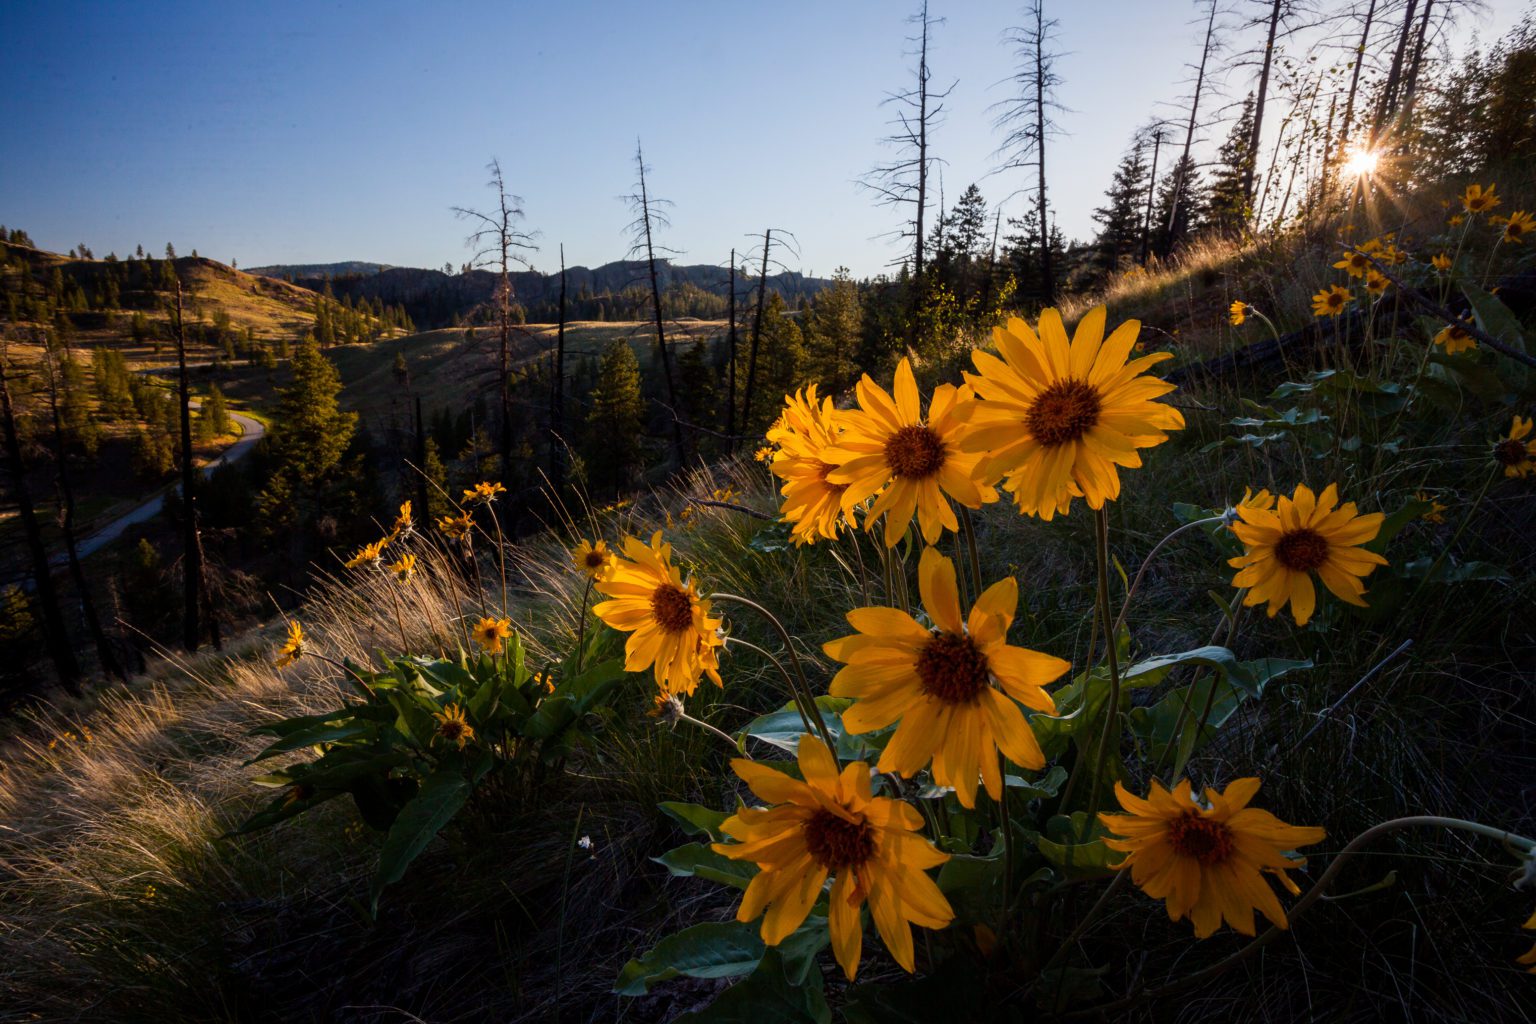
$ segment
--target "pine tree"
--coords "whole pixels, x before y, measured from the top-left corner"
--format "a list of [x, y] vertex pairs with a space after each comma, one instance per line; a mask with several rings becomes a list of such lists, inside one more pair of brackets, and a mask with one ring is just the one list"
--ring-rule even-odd
[[610, 343], [604, 354], [588, 414], [585, 458], [593, 486], [613, 490], [622, 489], [632, 483], [640, 467], [640, 435], [643, 424], [643, 404], [641, 396], [639, 366], [633, 351], [627, 342], [621, 339]]
[[1198, 179], [1199, 172], [1192, 157], [1183, 157], [1170, 171], [1158, 188], [1152, 244], [1154, 252], [1165, 258], [1173, 253], [1187, 241], [1193, 224], [1197, 223], [1203, 211], [1203, 200]]
[[1094, 241], [1093, 264], [1099, 275], [1105, 276], [1116, 273], [1134, 262], [1139, 246], [1144, 205], [1148, 184], [1148, 168], [1143, 156], [1143, 144], [1139, 142], [1124, 156], [1117, 168], [1110, 188], [1106, 193], [1107, 204], [1093, 212], [1093, 219], [1100, 224], [1100, 230]]
[[299, 344], [292, 361], [293, 382], [282, 390], [268, 443], [273, 465], [272, 479], [259, 501], [263, 526], [270, 530], [303, 522], [321, 509], [321, 498], [332, 473], [339, 467], [356, 428], [357, 414], [340, 412], [337, 399], [342, 387], [339, 374], [312, 339]]
[[207, 429], [209, 438], [227, 435], [233, 430], [226, 400], [217, 385], [210, 385], [208, 397], [202, 401], [198, 419], [200, 431]]
[[1251, 180], [1255, 155], [1252, 150], [1254, 111], [1254, 98], [1251, 94], [1245, 101], [1237, 120], [1218, 154], [1217, 166], [1207, 187], [1201, 229], [1227, 234], [1239, 231], [1247, 224], [1251, 214], [1247, 198], [1247, 182]]
[[851, 383], [858, 369], [854, 359], [858, 351], [862, 329], [862, 311], [859, 292], [846, 267], [838, 267], [834, 272], [832, 285], [817, 293], [811, 303], [806, 332], [808, 356], [807, 376], [822, 382], [827, 391], [835, 393]]

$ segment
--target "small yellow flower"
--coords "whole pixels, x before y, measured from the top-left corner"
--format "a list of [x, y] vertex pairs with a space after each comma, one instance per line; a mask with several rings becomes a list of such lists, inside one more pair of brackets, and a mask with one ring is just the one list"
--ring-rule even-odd
[[1248, 304], [1239, 300], [1232, 303], [1229, 308], [1229, 319], [1232, 326], [1241, 326], [1245, 321], [1247, 313], [1249, 308]]
[[1272, 876], [1294, 895], [1300, 890], [1286, 873], [1306, 863], [1292, 851], [1324, 840], [1323, 828], [1291, 826], [1267, 811], [1248, 806], [1260, 787], [1259, 778], [1236, 779], [1220, 792], [1207, 787], [1203, 801], [1195, 799], [1190, 781], [1182, 780], [1171, 792], [1153, 780], [1147, 799], [1137, 798], [1116, 781], [1115, 793], [1126, 814], [1100, 813], [1099, 819], [1113, 835], [1103, 841], [1108, 848], [1128, 854], [1116, 867], [1130, 868], [1132, 881], [1151, 897], [1164, 900], [1171, 920], [1190, 919], [1200, 940], [1212, 935], [1223, 922], [1244, 935], [1255, 935], [1253, 911], [1257, 910], [1279, 929], [1288, 927], [1285, 913], [1265, 877]]
[[1421, 518], [1428, 522], [1439, 525], [1445, 523], [1445, 518], [1442, 513], [1446, 510], [1447, 506], [1438, 502], [1430, 495], [1420, 489], [1413, 495], [1416, 501], [1429, 503], [1430, 508], [1421, 514]]
[[460, 540], [468, 539], [471, 533], [473, 522], [469, 514], [464, 514], [444, 516], [438, 520], [437, 527], [445, 536], [451, 539]]
[[474, 485], [472, 489], [463, 490], [463, 501], [467, 503], [479, 503], [488, 505], [495, 501], [501, 494], [505, 493], [505, 488], [502, 484], [493, 482], [481, 482]]
[[1495, 461], [1504, 468], [1504, 475], [1509, 478], [1522, 478], [1536, 473], [1536, 439], [1526, 440], [1533, 428], [1533, 419], [1515, 415], [1509, 433], [1495, 444], [1493, 454]]
[[770, 446], [762, 446], [755, 451], [753, 457], [756, 462], [769, 462], [773, 458], [774, 452], [774, 448]]
[[291, 621], [287, 627], [287, 638], [285, 642], [279, 649], [279, 655], [274, 665], [280, 669], [285, 667], [297, 660], [304, 654], [305, 640], [301, 624], [297, 621]]
[[733, 487], [716, 488], [712, 493], [712, 499], [721, 502], [731, 502], [735, 500], [737, 493]]
[[1338, 487], [1332, 483], [1319, 495], [1299, 484], [1292, 497], [1280, 497], [1274, 511], [1250, 507], [1238, 508], [1240, 520], [1230, 526], [1246, 549], [1243, 554], [1229, 560], [1228, 564], [1238, 571], [1232, 585], [1246, 589], [1245, 607], [1266, 603], [1270, 618], [1288, 604], [1298, 627], [1307, 624], [1316, 607], [1316, 591], [1311, 577], [1315, 574], [1338, 599], [1365, 608], [1363, 578], [1388, 561], [1361, 546], [1376, 538], [1385, 517], [1380, 513], [1359, 514], [1354, 502], [1339, 503]]
[[[1522, 965], [1527, 965], [1527, 973], [1536, 974], [1536, 944], [1531, 950], [1517, 958], [1516, 962]], [[1528, 930], [1536, 930], [1536, 912], [1525, 922], [1522, 928]]]
[[1433, 339], [1434, 343], [1444, 347], [1447, 355], [1452, 355], [1464, 350], [1473, 349], [1477, 347], [1476, 339], [1460, 324], [1451, 324], [1442, 329]]
[[1266, 489], [1260, 489], [1256, 494], [1249, 488], [1245, 487], [1245, 493], [1236, 506], [1237, 510], [1245, 508], [1264, 510], [1272, 510], [1275, 506], [1278, 498]]
[[375, 567], [380, 563], [384, 549], [389, 545], [389, 538], [385, 537], [360, 549], [345, 564], [345, 568], [355, 568], [364, 566]]
[[475, 642], [484, 650], [490, 653], [500, 653], [503, 648], [503, 642], [511, 636], [510, 620], [506, 618], [495, 619], [488, 617], [482, 617], [473, 628], [471, 634]]
[[1350, 292], [1341, 286], [1333, 285], [1320, 291], [1312, 296], [1313, 310], [1316, 317], [1330, 316], [1335, 317], [1342, 313], [1351, 300]]
[[594, 580], [602, 579], [615, 562], [616, 555], [606, 544], [604, 540], [599, 539], [594, 543], [583, 539], [572, 552], [572, 556], [575, 568]]
[[147, 900], [153, 900], [157, 895], [156, 885], [150, 884], [146, 886], [144, 893], [144, 898]]
[[398, 582], [404, 583], [409, 582], [415, 573], [416, 559], [415, 554], [403, 554], [399, 560], [388, 566], [389, 571], [394, 574]]
[[1447, 273], [1451, 269], [1452, 263], [1451, 257], [1442, 252], [1432, 257], [1431, 262], [1436, 271], [1442, 273]]
[[1522, 244], [1526, 235], [1531, 232], [1536, 230], [1536, 218], [1525, 211], [1516, 211], [1505, 220], [1502, 241], [1506, 243]]
[[398, 514], [394, 522], [390, 536], [391, 539], [400, 538], [408, 538], [414, 532], [414, 520], [412, 514], [412, 504], [409, 500], [400, 504]]
[[1367, 272], [1365, 279], [1365, 288], [1370, 295], [1378, 297], [1384, 293], [1390, 285], [1390, 280], [1373, 268]]
[[681, 697], [665, 690], [658, 690], [653, 696], [653, 706], [645, 712], [648, 717], [655, 718], [669, 726], [674, 726], [683, 716], [685, 712], [685, 706]]
[[1450, 217], [1447, 222], [1449, 227], [1457, 227], [1462, 225], [1465, 219], [1463, 215], [1457, 214]]
[[439, 724], [437, 735], [448, 742], [456, 744], [461, 751], [468, 742], [475, 738], [475, 731], [467, 720], [463, 709], [456, 703], [450, 703], [441, 711], [433, 713]]
[[1501, 203], [1495, 192], [1496, 185], [1490, 184], [1486, 189], [1475, 183], [1467, 186], [1462, 198], [1463, 209], [1468, 213], [1474, 214], [1486, 212], [1496, 207]]
[[1372, 265], [1366, 253], [1352, 249], [1344, 251], [1341, 260], [1332, 265], [1336, 269], [1343, 269], [1352, 278], [1362, 277]]

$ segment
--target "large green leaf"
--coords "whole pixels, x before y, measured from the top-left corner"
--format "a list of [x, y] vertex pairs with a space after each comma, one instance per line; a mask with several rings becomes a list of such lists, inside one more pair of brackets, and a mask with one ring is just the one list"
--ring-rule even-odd
[[[1155, 764], [1163, 764], [1171, 744], [1176, 744], [1174, 763], [1184, 763], [1193, 752], [1211, 740], [1245, 698], [1261, 696], [1270, 681], [1292, 671], [1311, 668], [1312, 662], [1281, 659], [1259, 659], [1239, 663], [1225, 648], [1204, 648], [1178, 656], [1214, 670], [1191, 684], [1174, 689], [1154, 705], [1132, 709], [1129, 714], [1130, 727], [1146, 746], [1148, 759]], [[1205, 711], [1205, 725], [1200, 727], [1201, 713]], [[1222, 656], [1212, 656], [1213, 651], [1220, 651]]]
[[[793, 701], [777, 711], [754, 719], [743, 729], [742, 733], [791, 753], [797, 752], [800, 737], [806, 733], [805, 724]], [[840, 760], [866, 760], [878, 752], [878, 748], [864, 737], [843, 733], [841, 715], [854, 702], [849, 699], [824, 695], [816, 698], [816, 703], [836, 745]]]
[[758, 872], [757, 866], [749, 861], [740, 861], [725, 857], [703, 844], [694, 842], [683, 845], [652, 859], [668, 868], [673, 875], [683, 877], [694, 876], [744, 889]]
[[[1458, 285], [1470, 304], [1476, 325], [1489, 335], [1517, 352], [1528, 353], [1523, 332], [1519, 320], [1503, 302], [1490, 293], [1465, 280], [1459, 280]], [[1500, 358], [1506, 368], [1508, 379], [1518, 384], [1527, 383], [1531, 371], [1524, 365]]]
[[[665, 938], [643, 956], [625, 965], [615, 985], [615, 992], [625, 995], [641, 995], [659, 982], [681, 975], [697, 978], [731, 977], [749, 973], [758, 965], [768, 949], [760, 938], [761, 923], [757, 921], [739, 922], [732, 921], [696, 925]], [[795, 984], [802, 984], [813, 969], [816, 954], [830, 942], [827, 921], [821, 914], [813, 914], [776, 948], [783, 959], [788, 979]]]
[[769, 949], [752, 974], [723, 993], [708, 1007], [676, 1017], [677, 1024], [808, 1024], [831, 1024], [831, 1013], [823, 994], [820, 972], [810, 971], [803, 984], [796, 985], [790, 977], [785, 960], [777, 949]]
[[338, 712], [331, 720], [311, 725], [295, 730], [268, 746], [245, 764], [253, 764], [279, 754], [320, 744], [335, 743], [376, 733], [378, 725], [374, 722], [356, 720], [345, 712]]
[[1056, 814], [1046, 825], [1046, 834], [1036, 838], [1036, 846], [1045, 859], [1059, 868], [1069, 878], [1080, 878], [1104, 875], [1111, 871], [1110, 864], [1120, 861], [1121, 855], [1110, 850], [1102, 841], [1104, 827], [1098, 821], [1088, 824], [1086, 812], [1078, 811], [1069, 816]]
[[373, 889], [373, 903], [375, 907], [382, 889], [400, 879], [408, 866], [464, 805], [472, 791], [470, 784], [459, 771], [439, 771], [427, 776], [417, 793], [401, 810], [384, 841]]
[[721, 841], [723, 837], [720, 831], [720, 826], [730, 815], [726, 812], [718, 811], [701, 805], [683, 802], [669, 801], [659, 804], [660, 810], [680, 826], [688, 835], [704, 835], [715, 841]]

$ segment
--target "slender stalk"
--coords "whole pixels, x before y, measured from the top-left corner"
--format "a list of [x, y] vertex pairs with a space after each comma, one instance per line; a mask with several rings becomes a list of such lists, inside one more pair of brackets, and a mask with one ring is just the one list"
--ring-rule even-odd
[[961, 507], [959, 516], [962, 534], [969, 556], [969, 563], [972, 586], [971, 600], [977, 600], [983, 591], [983, 584], [980, 567], [978, 550], [970, 508]]
[[505, 539], [499, 524], [499, 520], [495, 512], [493, 502], [487, 500], [486, 505], [496, 530], [496, 545], [499, 562], [499, 567], [501, 590], [501, 608], [504, 613], [508, 606], [508, 592], [506, 566]]
[[1144, 560], [1137, 572], [1128, 591], [1119, 613], [1110, 632], [1111, 637], [1117, 636], [1124, 625], [1132, 598], [1136, 592], [1148, 567], [1162, 549], [1175, 537], [1193, 528], [1225, 521], [1225, 516], [1215, 516], [1190, 522], [1176, 528], [1158, 542]]
[[349, 666], [343, 662], [339, 662], [329, 657], [311, 652], [305, 652], [305, 656], [312, 657], [317, 660], [333, 666], [343, 671], [357, 686], [362, 692], [365, 697], [371, 700], [375, 697], [375, 693], [369, 685]]
[[391, 595], [395, 619], [401, 642], [401, 655], [409, 654], [409, 643], [403, 621], [399, 596], [396, 588], [392, 582], [387, 582], [386, 586]]
[[[1294, 905], [1287, 916], [1287, 924], [1292, 924], [1312, 906], [1324, 897], [1343, 867], [1353, 855], [1377, 839], [1392, 832], [1415, 827], [1434, 827], [1464, 831], [1494, 839], [1520, 850], [1527, 857], [1536, 849], [1536, 840], [1463, 819], [1424, 815], [1404, 817], [1377, 824], [1354, 838], [1338, 853], [1318, 880]], [[1067, 1014], [1068, 1018], [1083, 1017], [1101, 1017], [1133, 1006], [1145, 1000], [1159, 999], [1201, 985], [1243, 962], [1285, 933], [1286, 929], [1273, 926], [1239, 950], [1209, 967], [1164, 986], [1135, 993], [1120, 1000]]]
[[[1121, 687], [1120, 683], [1116, 634], [1110, 630], [1106, 636], [1106, 661], [1110, 676], [1110, 692], [1092, 771], [1088, 812], [1085, 822], [1083, 838], [1091, 831], [1099, 807], [1102, 768], [1113, 725], [1117, 722]], [[1098, 618], [1108, 628], [1109, 619], [1108, 512], [1107, 507], [1100, 507], [1095, 517], [1098, 572], [1097, 598]]]
[[1492, 473], [1487, 477], [1472, 506], [1462, 517], [1457, 530], [1445, 547], [1439, 553], [1417, 588], [1404, 604], [1405, 609], [1415, 601], [1423, 590], [1433, 579], [1439, 568], [1464, 533], [1494, 480], [1498, 478], [1500, 471], [1497, 465]]
[[1007, 759], [1000, 749], [998, 753], [999, 768], [1002, 784], [998, 806], [1004, 856], [1004, 885], [1003, 918], [1005, 922], [1010, 919], [1013, 900], [1015, 872], [1015, 855], [1009, 807], [1007, 775]]
[[742, 596], [717, 592], [712, 595], [715, 599], [734, 602], [753, 609], [769, 621], [778, 633], [786, 648], [797, 680], [819, 732], [836, 759], [836, 746], [817, 706], [802, 665], [790, 634], [777, 617], [761, 605]]
[[762, 656], [775, 666], [786, 681], [793, 703], [802, 720], [803, 727], [808, 734], [816, 731], [807, 712], [802, 695], [799, 688], [781, 661], [768, 651], [761, 647], [736, 637], [732, 636], [726, 638], [727, 644], [743, 647]]
[[588, 604], [594, 580], [592, 576], [588, 576], [584, 589], [579, 613], [575, 657], [575, 671], [579, 674], [581, 670], [584, 652], [584, 637], [588, 614]]
[[753, 759], [750, 754], [746, 752], [743, 745], [738, 745], [735, 739], [718, 728], [702, 720], [684, 713], [679, 716], [679, 720], [687, 722], [723, 740], [732, 750], [736, 756], [744, 757], [749, 760]]

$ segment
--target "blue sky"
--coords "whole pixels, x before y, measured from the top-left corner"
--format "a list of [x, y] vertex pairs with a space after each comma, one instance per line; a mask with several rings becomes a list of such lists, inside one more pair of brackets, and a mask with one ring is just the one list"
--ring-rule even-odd
[[[854, 180], [885, 156], [876, 141], [887, 131], [883, 95], [908, 84], [906, 4], [865, 0], [773, 3], [495, 2], [129, 3], [11, 0], [0, 7], [8, 59], [0, 65], [0, 223], [24, 227], [42, 247], [63, 250], [84, 241], [99, 255], [165, 245], [244, 265], [355, 259], [424, 267], [464, 261], [466, 228], [449, 207], [489, 204], [484, 165], [496, 155], [541, 237], [535, 266], [552, 270], [562, 241], [570, 264], [594, 265], [622, 257], [635, 139], [643, 138], [655, 193], [675, 201], [667, 240], [688, 262], [719, 263], [769, 224], [797, 235], [802, 269], [824, 275], [841, 263], [860, 275], [877, 273], [896, 253], [880, 235], [894, 228], [895, 213], [875, 206]], [[1096, 0], [1068, 5], [1046, 1], [1058, 19], [1063, 132], [1049, 153], [1058, 223], [1072, 237], [1092, 234], [1090, 217], [1133, 130], [1177, 101], [1198, 45], [1195, 4], [1160, 0]], [[1006, 96], [1012, 58], [1000, 36], [1020, 16], [1017, 3], [933, 0], [932, 13], [947, 20], [936, 30], [931, 58], [936, 86], [958, 80], [934, 143], [949, 204], [974, 180], [993, 201], [1024, 185], [1017, 174], [990, 175], [997, 139], [987, 107]], [[1462, 25], [1455, 42], [1498, 33], [1518, 19], [1521, 0], [1491, 0], [1488, 14]], [[1246, 72], [1235, 71], [1225, 83], [1227, 99], [1247, 92]]]

